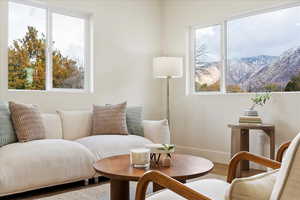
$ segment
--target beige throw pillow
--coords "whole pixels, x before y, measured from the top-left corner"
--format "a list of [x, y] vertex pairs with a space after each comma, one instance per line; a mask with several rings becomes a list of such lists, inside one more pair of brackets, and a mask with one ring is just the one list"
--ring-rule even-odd
[[93, 135], [104, 134], [118, 134], [127, 135], [128, 133], [126, 121], [126, 107], [127, 103], [126, 102], [121, 104], [115, 105], [110, 105], [100, 106], [94, 105], [93, 108], [93, 126], [92, 133]]
[[40, 112], [37, 106], [31, 105], [20, 104], [12, 102], [9, 102], [9, 106], [13, 123], [16, 133], [19, 142], [25, 142], [33, 140], [44, 139], [46, 134], [45, 133], [45, 128], [44, 126], [42, 117]]
[[170, 144], [170, 132], [168, 122], [168, 120], [164, 119], [165, 120], [156, 121], [144, 120], [143, 123], [144, 132], [144, 136], [149, 139], [154, 143], [161, 144]]

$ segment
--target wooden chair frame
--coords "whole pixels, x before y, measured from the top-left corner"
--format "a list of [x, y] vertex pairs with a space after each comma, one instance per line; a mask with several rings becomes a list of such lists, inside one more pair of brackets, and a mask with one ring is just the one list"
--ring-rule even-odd
[[[211, 199], [200, 193], [190, 188], [174, 179], [171, 178], [157, 171], [150, 171], [145, 173], [143, 177], [139, 180], [137, 187], [135, 200], [145, 200], [146, 196], [146, 191], [149, 184], [151, 182], [155, 183], [174, 192], [183, 197], [189, 200], [211, 200]], [[240, 161], [244, 160], [248, 160], [262, 165], [274, 169], [280, 168], [281, 164], [280, 162], [276, 161], [260, 156], [246, 152], [238, 152], [231, 160], [229, 166], [227, 180], [228, 183], [231, 183], [236, 176], [237, 167]], [[283, 150], [284, 148], [280, 149]]]
[[277, 152], [276, 159], [276, 161], [281, 162], [282, 162], [283, 156], [284, 156], [284, 152], [287, 150], [291, 143], [291, 141], [289, 141], [287, 142], [282, 144], [279, 148]]

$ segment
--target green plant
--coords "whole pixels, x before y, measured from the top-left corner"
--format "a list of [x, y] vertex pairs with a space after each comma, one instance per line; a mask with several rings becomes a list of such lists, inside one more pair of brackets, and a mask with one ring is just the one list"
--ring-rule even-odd
[[173, 144], [162, 144], [163, 147], [160, 147], [159, 150], [162, 150], [167, 152], [172, 151], [175, 147], [175, 145]]
[[263, 94], [256, 94], [256, 96], [252, 98], [251, 99], [253, 103], [252, 108], [251, 106], [250, 110], [254, 110], [254, 109], [257, 105], [262, 106], [264, 106], [266, 103], [271, 97], [271, 96], [270, 92], [267, 92]]

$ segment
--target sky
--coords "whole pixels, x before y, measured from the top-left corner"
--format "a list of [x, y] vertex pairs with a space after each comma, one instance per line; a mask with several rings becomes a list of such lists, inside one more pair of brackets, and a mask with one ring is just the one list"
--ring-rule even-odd
[[[295, 8], [290, 8], [252, 16], [228, 21], [228, 50], [229, 58], [239, 58], [263, 55], [278, 56], [288, 49], [296, 47], [300, 47], [300, 7], [293, 7]], [[216, 56], [211, 56], [211, 61], [215, 61], [214, 59], [219, 58], [220, 46], [217, 42], [220, 35], [217, 29], [212, 29], [204, 31], [200, 34], [196, 33], [199, 43], [206, 43], [210, 50], [210, 54]]]
[[[68, 56], [75, 60], [80, 62], [81, 64], [84, 63], [84, 20], [78, 18], [70, 17], [54, 13], [52, 16], [52, 25], [53, 29], [52, 34], [54, 44], [54, 48], [58, 49], [62, 52], [64, 56]], [[14, 40], [24, 38], [28, 26], [32, 26], [36, 28], [40, 33], [44, 33], [46, 35], [47, 20], [46, 19], [46, 10], [41, 8], [32, 7], [25, 5], [9, 2], [9, 45]]]

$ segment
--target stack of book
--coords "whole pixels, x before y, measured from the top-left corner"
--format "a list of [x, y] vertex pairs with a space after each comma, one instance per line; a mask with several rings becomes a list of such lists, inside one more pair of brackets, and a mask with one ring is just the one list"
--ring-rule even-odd
[[239, 123], [250, 123], [261, 124], [262, 122], [261, 118], [258, 116], [241, 116], [239, 119]]

